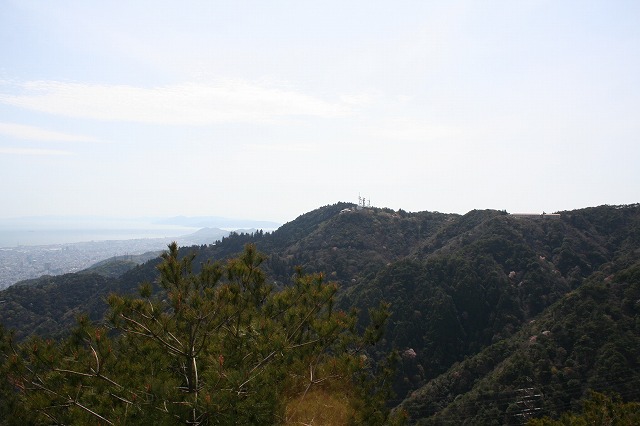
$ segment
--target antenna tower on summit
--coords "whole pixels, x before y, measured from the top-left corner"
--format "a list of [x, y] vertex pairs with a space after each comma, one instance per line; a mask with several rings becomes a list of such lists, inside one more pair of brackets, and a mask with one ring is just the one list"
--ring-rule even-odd
[[365, 208], [369, 208], [371, 207], [370, 198], [368, 201], [365, 197], [361, 197], [360, 194], [358, 198], [358, 202], [357, 209], [359, 210]]

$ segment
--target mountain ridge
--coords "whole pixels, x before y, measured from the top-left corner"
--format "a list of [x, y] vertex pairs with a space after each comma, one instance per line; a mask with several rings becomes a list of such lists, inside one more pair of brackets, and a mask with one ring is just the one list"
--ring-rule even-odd
[[[371, 356], [380, 357], [392, 349], [400, 352], [401, 360], [394, 386], [397, 396], [396, 404], [409, 413], [411, 422], [436, 422], [455, 408], [455, 398], [473, 400], [473, 381], [492, 380], [488, 375], [534, 335], [542, 343], [562, 334], [548, 326], [552, 337], [532, 331], [536, 320], [545, 325], [555, 306], [565, 303], [565, 312], [584, 308], [581, 303], [569, 303], [575, 296], [601, 292], [602, 308], [615, 313], [615, 302], [630, 304], [637, 287], [640, 253], [640, 205], [603, 206], [560, 212], [558, 218], [521, 218], [499, 210], [473, 210], [464, 215], [429, 212], [412, 213], [375, 208], [358, 209], [352, 203], [336, 203], [309, 212], [271, 232], [232, 233], [213, 244], [180, 248], [182, 253], [196, 253], [196, 264], [210, 259], [222, 261], [238, 253], [246, 243], [252, 243], [267, 256], [263, 267], [276, 286], [287, 286], [297, 265], [310, 272], [322, 272], [328, 279], [340, 283], [338, 307], [344, 309], [357, 308], [364, 312], [381, 301], [391, 302], [393, 314], [388, 323], [385, 338]], [[155, 258], [97, 287], [73, 287], [79, 293], [74, 302], [59, 301], [70, 312], [78, 312], [84, 306], [91, 309], [94, 317], [101, 317], [100, 300], [110, 292], [133, 292], [141, 282], [155, 280]], [[24, 287], [35, 286], [27, 283], [18, 287], [25, 293], [20, 300], [8, 290], [0, 293], [0, 300], [5, 300], [0, 321], [10, 326], [21, 325], [16, 319], [30, 311]], [[636, 308], [634, 304], [621, 314], [621, 329], [632, 336], [629, 345], [640, 350], [635, 323]], [[46, 284], [35, 284], [40, 298], [73, 277], [50, 277]], [[506, 407], [495, 405], [477, 409], [487, 413], [466, 411], [468, 419], [496, 420], [495, 411]], [[584, 390], [581, 384], [580, 391], [561, 395], [557, 391], [553, 400], [573, 408], [583, 396]], [[52, 322], [45, 316], [25, 322], [30, 328], [45, 331]], [[580, 380], [586, 384], [599, 364], [581, 364]], [[607, 345], [619, 352], [616, 341], [592, 339], [594, 354]], [[638, 365], [625, 351], [622, 372]], [[601, 330], [604, 316], [589, 318], [594, 330]], [[517, 410], [507, 404], [510, 417], [501, 419], [503, 425], [514, 421]], [[565, 369], [564, 361], [553, 364], [541, 359], [548, 368]], [[460, 386], [460, 376], [471, 382]], [[627, 398], [640, 398], [637, 394], [627, 393]], [[557, 415], [560, 411], [548, 407], [551, 414]], [[5, 312], [15, 312], [9, 321]], [[69, 319], [74, 315], [63, 313], [62, 318]], [[68, 327], [70, 323], [61, 322], [57, 326]], [[571, 328], [579, 329], [579, 323], [572, 323]], [[433, 408], [433, 400], [443, 407]]]

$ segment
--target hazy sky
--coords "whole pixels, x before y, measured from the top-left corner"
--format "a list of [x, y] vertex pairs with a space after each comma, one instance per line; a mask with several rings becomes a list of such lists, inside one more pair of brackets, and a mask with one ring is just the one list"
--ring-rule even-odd
[[511, 212], [546, 212], [591, 206], [640, 202], [640, 1], [507, 0], [501, 1], [90, 1], [0, 0], [0, 217], [55, 214], [126, 216], [214, 215], [285, 222], [319, 206], [366, 197], [379, 207], [464, 213], [475, 208], [505, 209]]

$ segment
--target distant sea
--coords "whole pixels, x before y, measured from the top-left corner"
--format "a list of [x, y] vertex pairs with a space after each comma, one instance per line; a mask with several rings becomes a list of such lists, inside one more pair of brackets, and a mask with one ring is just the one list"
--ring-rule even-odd
[[166, 226], [157, 226], [150, 229], [30, 229], [12, 229], [0, 228], [0, 248], [23, 246], [31, 246], [61, 244], [81, 242], [113, 240], [124, 240], [154, 238], [176, 237], [193, 233], [199, 228], [164, 225]]

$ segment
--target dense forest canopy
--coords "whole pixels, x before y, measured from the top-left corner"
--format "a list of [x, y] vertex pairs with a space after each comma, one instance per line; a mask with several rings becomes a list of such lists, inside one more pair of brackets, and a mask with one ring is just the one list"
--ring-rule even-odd
[[[269, 297], [294, 291], [305, 271], [319, 273], [338, 286], [331, 293], [331, 312], [359, 310], [360, 316], [347, 315], [349, 328], [361, 336], [369, 323], [365, 314], [372, 308], [387, 306], [390, 314], [378, 333], [382, 340], [366, 350], [366, 359], [374, 364], [397, 352], [396, 372], [389, 381], [395, 393], [386, 400], [400, 417], [407, 416], [410, 423], [431, 424], [518, 424], [535, 417], [559, 418], [564, 412], [579, 411], [592, 390], [609, 395], [616, 392], [622, 404], [640, 400], [637, 390], [639, 365], [640, 205], [603, 206], [530, 217], [520, 217], [496, 210], [475, 210], [463, 215], [428, 212], [413, 213], [374, 208], [357, 209], [350, 203], [338, 203], [309, 212], [273, 232], [235, 233], [211, 245], [181, 248], [175, 258], [188, 258], [194, 277], [210, 268], [207, 260], [220, 261], [241, 257], [248, 242], [264, 255], [260, 268]], [[124, 271], [118, 277], [102, 275], [103, 268], [86, 272], [19, 283], [1, 293], [0, 323], [12, 331], [15, 340], [67, 337], [79, 313], [88, 313], [93, 327], [105, 327], [105, 314], [123, 335], [127, 334], [111, 314], [125, 307], [124, 300], [140, 300], [139, 285], [143, 282], [159, 283], [158, 259]], [[326, 399], [351, 390], [336, 383], [321, 389]], [[525, 411], [523, 389], [534, 389], [536, 396]], [[164, 289], [155, 283], [150, 289], [153, 296]], [[84, 354], [95, 362], [92, 352]], [[108, 298], [111, 292], [121, 296]]]

